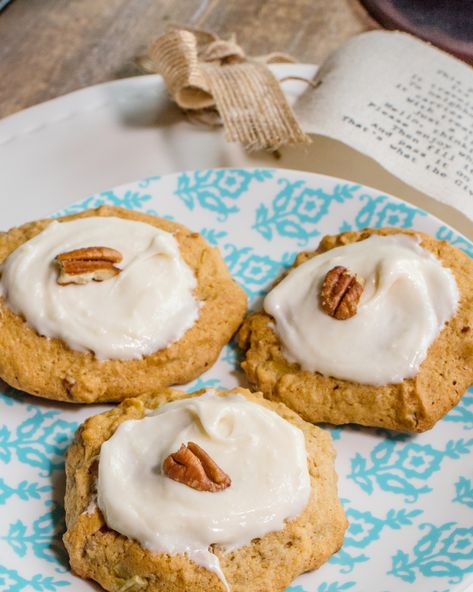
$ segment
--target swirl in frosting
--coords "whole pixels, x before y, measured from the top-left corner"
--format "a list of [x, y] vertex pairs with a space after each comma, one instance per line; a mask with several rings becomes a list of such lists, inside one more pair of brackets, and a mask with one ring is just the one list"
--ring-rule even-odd
[[[276, 331], [281, 341], [286, 359], [299, 364], [303, 370], [361, 383], [379, 385], [401, 382], [405, 379], [415, 376], [427, 354], [428, 349], [457, 308], [459, 299], [458, 289], [452, 272], [443, 266], [431, 252], [421, 247], [417, 237], [399, 234], [384, 236], [376, 236], [329, 250], [310, 259], [292, 270], [264, 299], [264, 310], [274, 318]], [[328, 271], [340, 264], [365, 280], [364, 288], [356, 315], [346, 320], [337, 320], [325, 313], [320, 307], [318, 298], [323, 281]]]
[[[23, 244], [10, 254], [1, 268], [0, 291], [14, 312], [21, 315], [41, 335], [62, 340], [72, 349], [80, 351], [93, 351], [98, 359], [137, 359], [166, 347], [181, 337], [192, 326], [199, 316], [199, 303], [192, 293], [198, 284], [193, 272], [183, 259], [177, 241], [172, 234], [146, 223], [115, 217], [86, 217], [66, 222], [53, 221], [41, 232]], [[113, 248], [123, 255], [120, 274], [103, 282], [92, 282], [82, 285], [58, 286], [54, 259], [60, 253], [91, 246], [104, 246]]]
[[[304, 433], [274, 412], [237, 394], [222, 396], [209, 389], [204, 395], [165, 404], [142, 419], [125, 421], [101, 447], [98, 482], [98, 504], [109, 527], [140, 542], [142, 546], [155, 552], [188, 555], [190, 559], [216, 573], [225, 582], [218, 559], [208, 548], [217, 543], [228, 551], [250, 543], [252, 539], [283, 528], [286, 520], [297, 517], [304, 509], [311, 494]], [[162, 467], [164, 459], [189, 441], [197, 443], [231, 478], [231, 487], [216, 493], [199, 491], [166, 477]]]

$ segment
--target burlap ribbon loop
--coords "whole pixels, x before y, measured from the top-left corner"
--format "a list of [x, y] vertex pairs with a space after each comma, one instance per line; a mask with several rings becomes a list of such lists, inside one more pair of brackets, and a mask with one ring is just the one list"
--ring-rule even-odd
[[150, 49], [147, 58], [152, 70], [161, 74], [172, 97], [181, 108], [196, 114], [215, 108], [223, 121], [228, 142], [238, 141], [248, 150], [268, 149], [275, 150], [283, 145], [311, 142], [308, 136], [303, 132], [276, 79], [267, 66], [268, 63], [292, 61], [290, 57], [280, 54], [271, 54], [257, 58], [248, 58], [234, 39], [226, 41], [206, 32], [182, 29], [172, 30], [157, 40]]

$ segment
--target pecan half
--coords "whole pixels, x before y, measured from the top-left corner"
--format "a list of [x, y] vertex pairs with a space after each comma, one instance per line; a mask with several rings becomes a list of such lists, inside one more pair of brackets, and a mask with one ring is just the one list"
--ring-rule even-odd
[[182, 444], [178, 451], [169, 455], [163, 462], [163, 470], [165, 475], [174, 480], [187, 486], [200, 491], [217, 492], [228, 488], [231, 484], [231, 479], [213, 460], [200, 446], [193, 442], [188, 442], [187, 445]]
[[112, 248], [104, 247], [85, 247], [57, 255], [55, 261], [57, 262], [59, 271], [57, 279], [57, 283], [61, 285], [76, 284], [83, 284], [93, 281], [103, 281], [119, 274], [121, 270], [114, 265], [122, 260], [121, 253]]
[[323, 282], [320, 294], [320, 306], [324, 312], [338, 320], [345, 320], [351, 318], [356, 314], [359, 301], [363, 291], [363, 286], [362, 282], [356, 275], [351, 273], [348, 269], [342, 266], [336, 266], [327, 273]]

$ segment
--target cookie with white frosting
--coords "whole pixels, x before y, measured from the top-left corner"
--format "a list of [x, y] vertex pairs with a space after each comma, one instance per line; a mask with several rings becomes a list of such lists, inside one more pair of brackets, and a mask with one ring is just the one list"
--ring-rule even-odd
[[308, 421], [338, 424], [355, 423], [410, 432], [419, 432], [429, 429], [456, 404], [473, 381], [473, 260], [445, 241], [440, 241], [422, 233], [395, 229], [365, 230], [324, 237], [316, 251], [300, 253], [290, 271], [281, 278], [265, 298], [264, 311], [248, 316], [241, 329], [238, 341], [247, 354], [242, 365], [251, 383], [269, 399], [284, 402]]
[[281, 592], [301, 573], [318, 567], [341, 547], [347, 523], [337, 492], [334, 462], [335, 453], [328, 433], [307, 423], [281, 403], [274, 403], [244, 389], [221, 392], [210, 389], [200, 396], [166, 389], [157, 394], [128, 399], [112, 410], [88, 419], [79, 429], [68, 453], [66, 466], [67, 480], [65, 504], [67, 531], [64, 537], [72, 568], [79, 576], [95, 580], [108, 591], [141, 590], [154, 592]]
[[241, 322], [246, 309], [246, 296], [231, 276], [217, 249], [210, 246], [201, 236], [174, 222], [121, 208], [104, 206], [75, 215], [33, 222], [0, 235], [0, 378], [16, 388], [47, 398], [76, 402], [116, 401], [161, 387], [188, 382], [210, 367]]

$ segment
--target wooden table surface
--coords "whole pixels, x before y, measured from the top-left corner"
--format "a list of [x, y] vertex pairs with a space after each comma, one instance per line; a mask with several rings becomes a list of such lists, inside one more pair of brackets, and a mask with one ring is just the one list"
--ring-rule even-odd
[[212, 31], [225, 38], [231, 33], [236, 33], [238, 41], [250, 56], [277, 51], [289, 53], [301, 62], [319, 63], [349, 36], [377, 27], [356, 0], [14, 0], [0, 14], [0, 118], [27, 107], [83, 87], [109, 80], [140, 74], [134, 60], [154, 39], [164, 32], [169, 25], [185, 25]]

